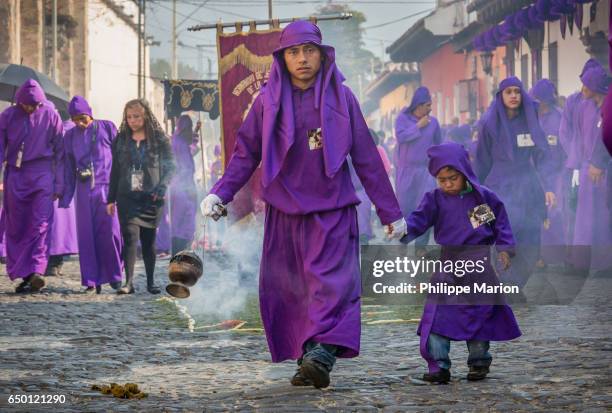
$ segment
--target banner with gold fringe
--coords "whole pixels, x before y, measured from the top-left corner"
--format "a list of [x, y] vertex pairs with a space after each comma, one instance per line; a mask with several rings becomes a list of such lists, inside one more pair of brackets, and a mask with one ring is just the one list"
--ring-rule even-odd
[[[242, 26], [237, 24], [235, 32], [224, 33], [219, 25], [217, 32], [217, 37], [219, 68], [219, 85], [220, 97], [223, 165], [226, 166], [234, 149], [237, 132], [257, 96], [262, 85], [267, 81], [273, 60], [272, 53], [278, 46], [281, 32], [279, 28], [272, 28], [268, 30], [257, 30], [252, 24], [248, 32], [242, 31]], [[260, 190], [258, 169], [249, 182], [236, 196], [229, 209], [230, 216], [235, 221], [239, 220], [257, 208]]]
[[218, 82], [215, 80], [190, 80], [181, 79], [177, 80], [163, 80], [166, 111], [168, 118], [177, 117], [183, 112], [188, 111], [208, 112], [211, 119], [214, 120], [219, 117], [219, 103]]

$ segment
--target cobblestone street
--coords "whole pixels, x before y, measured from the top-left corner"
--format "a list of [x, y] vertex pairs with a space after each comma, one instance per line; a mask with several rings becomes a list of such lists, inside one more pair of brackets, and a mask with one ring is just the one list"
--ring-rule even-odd
[[[270, 364], [264, 335], [257, 332], [190, 332], [184, 323], [175, 321], [175, 307], [159, 304], [158, 297], [144, 292], [144, 276], [138, 276], [138, 294], [118, 297], [107, 285], [101, 296], [79, 293], [78, 261], [69, 261], [64, 267], [65, 276], [49, 278], [47, 289], [36, 295], [14, 295], [14, 286], [2, 272], [0, 285], [0, 411], [232, 411], [426, 411], [581, 411], [598, 412], [612, 411], [612, 305], [609, 301], [612, 279], [590, 278], [572, 305], [519, 307], [515, 309], [524, 336], [512, 342], [491, 344], [494, 359], [490, 377], [483, 382], [466, 382], [466, 352], [464, 343], [455, 343], [452, 350], [452, 384], [440, 386], [422, 386], [409, 379], [425, 372], [425, 364], [419, 354], [415, 322], [363, 324], [361, 357], [352, 360], [340, 359], [332, 375], [332, 385], [324, 390], [291, 387], [288, 380], [296, 369], [294, 363]], [[111, 383], [138, 383], [149, 396], [140, 400], [122, 400], [90, 390], [93, 384]], [[23, 395], [66, 395], [66, 401], [63, 405], [8, 404], [8, 396]], [[165, 279], [165, 260], [158, 268], [158, 279]]]

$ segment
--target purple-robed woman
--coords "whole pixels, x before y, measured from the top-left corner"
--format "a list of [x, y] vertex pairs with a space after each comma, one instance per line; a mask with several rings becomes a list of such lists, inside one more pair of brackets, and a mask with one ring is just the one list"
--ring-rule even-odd
[[550, 171], [553, 182], [553, 191], [556, 195], [556, 204], [547, 206], [547, 218], [542, 229], [541, 246], [542, 244], [541, 257], [545, 264], [564, 263], [567, 252], [565, 248], [568, 244], [567, 231], [567, 216], [566, 211], [569, 206], [568, 198], [571, 173], [565, 166], [567, 155], [559, 140], [559, 128], [562, 116], [557, 104], [556, 88], [550, 80], [541, 78], [530, 91], [531, 96], [539, 103], [538, 107], [539, 121], [548, 143], [550, 152]]
[[172, 250], [172, 255], [189, 247], [194, 236], [197, 206], [197, 193], [194, 181], [195, 165], [192, 153], [192, 145], [194, 137], [193, 122], [187, 114], [179, 117], [175, 131], [172, 137], [172, 147], [176, 162], [176, 171], [170, 185], [170, 201], [169, 206], [171, 211], [170, 219]]
[[547, 216], [547, 205], [555, 205], [555, 196], [553, 192], [550, 149], [546, 137], [539, 124], [536, 105], [524, 89], [521, 81], [515, 77], [509, 77], [501, 82], [495, 98], [482, 120], [474, 165], [478, 176], [481, 182], [496, 193], [505, 204], [517, 244], [517, 254], [514, 264], [507, 277], [511, 282], [520, 287], [525, 285], [533, 270], [538, 257], [541, 241], [541, 228]]
[[15, 97], [17, 105], [7, 108], [0, 116], [0, 161], [7, 161], [4, 179], [3, 226], [5, 230], [7, 259], [7, 273], [11, 280], [22, 279], [15, 292], [37, 291], [44, 287], [46, 281], [42, 277], [47, 267], [49, 255], [49, 231], [53, 221], [53, 201], [62, 195], [64, 188], [64, 158], [62, 121], [54, 106], [47, 101], [43, 90], [35, 80], [29, 79], [17, 91]]
[[[407, 234], [401, 242], [410, 242], [433, 226], [435, 241], [442, 247], [441, 260], [465, 260], [485, 262], [483, 272], [466, 273], [461, 278], [452, 273], [435, 273], [430, 283], [437, 285], [452, 285], [471, 286], [477, 283], [486, 283], [489, 287], [501, 284], [491, 262], [491, 244], [499, 251], [501, 260], [508, 264], [515, 244], [509, 220], [503, 203], [494, 192], [480, 185], [471, 167], [468, 153], [463, 146], [456, 143], [445, 143], [430, 148], [427, 153], [429, 160], [428, 170], [433, 177], [437, 177], [440, 187], [425, 194], [417, 209], [407, 217]], [[485, 378], [492, 360], [489, 350], [489, 341], [512, 340], [521, 334], [511, 309], [500, 294], [487, 297], [483, 294], [473, 294], [446, 299], [429, 293], [417, 332], [420, 336], [420, 350], [429, 367], [429, 373], [424, 376], [424, 380], [434, 382], [447, 382], [450, 378], [450, 359], [448, 355], [451, 340], [466, 340], [469, 352], [468, 365], [470, 369], [468, 380], [479, 380]], [[483, 205], [491, 214], [486, 220], [474, 221], [472, 211], [483, 210]]]
[[[51, 240], [49, 249], [50, 255], [45, 275], [50, 276], [55, 276], [62, 275], [62, 268], [65, 255], [78, 254], [78, 248], [76, 222], [76, 213], [73, 201], [66, 208], [60, 207], [58, 199], [54, 202], [54, 215], [53, 224], [50, 230], [50, 236]], [[63, 121], [63, 129], [64, 135], [76, 125], [71, 120]]]
[[[596, 271], [605, 271], [612, 268], [612, 231], [610, 231], [610, 216], [607, 195], [608, 165], [611, 157], [604, 148], [602, 137], [602, 130], [601, 107], [610, 87], [610, 79], [603, 67], [591, 67], [582, 76], [584, 100], [580, 108], [582, 115], [578, 125], [578, 133], [582, 138], [580, 150], [581, 158], [578, 193], [578, 204], [576, 210], [576, 220], [574, 234], [574, 246], [576, 253], [572, 255], [574, 265], [581, 269], [588, 269]], [[583, 248], [588, 245], [588, 249]]]
[[312, 385], [323, 388], [329, 385], [329, 374], [337, 357], [357, 357], [360, 347], [360, 300], [361, 288], [358, 255], [358, 230], [356, 209], [359, 199], [352, 184], [347, 159], [349, 155], [357, 173], [389, 234], [397, 239], [405, 227], [396, 198], [355, 96], [343, 83], [344, 79], [336, 65], [334, 49], [321, 43], [321, 32], [317, 26], [307, 21], [297, 21], [288, 25], [281, 34], [280, 46], [275, 52], [268, 82], [254, 102], [238, 133], [234, 152], [223, 176], [203, 201], [202, 210], [205, 215], [216, 216], [220, 205], [230, 202], [261, 162], [262, 176], [262, 195], [267, 205], [259, 285], [261, 314], [273, 363], [298, 358], [299, 370], [291, 381], [293, 385]]
[[[429, 90], [425, 87], [419, 87], [415, 92], [409, 106], [401, 110], [396, 120], [395, 127], [395, 132], [397, 143], [394, 156], [396, 172], [395, 189], [402, 213], [405, 216], [415, 209], [419, 201], [425, 193], [435, 188], [435, 182], [428, 172], [426, 152], [429, 147], [442, 142], [441, 130], [437, 118], [430, 116], [432, 99]], [[428, 232], [415, 241], [419, 245], [426, 245], [428, 240]]]
[[59, 206], [68, 206], [74, 196], [77, 212], [76, 217], [80, 267], [82, 284], [88, 293], [95, 291], [99, 294], [103, 285], [108, 283], [115, 288], [119, 288], [122, 277], [122, 260], [121, 256], [122, 240], [117, 216], [111, 216], [106, 213], [107, 196], [112, 162], [111, 145], [117, 134], [117, 129], [111, 121], [94, 119], [91, 107], [82, 96], [74, 96], [69, 105], [69, 113], [76, 126], [67, 132], [64, 139], [66, 155], [66, 188]]

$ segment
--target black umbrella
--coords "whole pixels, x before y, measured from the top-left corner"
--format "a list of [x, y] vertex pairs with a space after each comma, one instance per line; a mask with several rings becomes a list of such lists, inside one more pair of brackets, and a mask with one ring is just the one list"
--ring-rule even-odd
[[54, 103], [54, 104], [59, 111], [67, 111], [67, 106], [70, 99], [67, 93], [52, 80], [47, 76], [27, 66], [12, 64], [0, 64], [0, 100], [14, 102], [14, 98], [17, 88], [29, 79], [35, 80], [40, 84], [46, 95], [48, 100]]

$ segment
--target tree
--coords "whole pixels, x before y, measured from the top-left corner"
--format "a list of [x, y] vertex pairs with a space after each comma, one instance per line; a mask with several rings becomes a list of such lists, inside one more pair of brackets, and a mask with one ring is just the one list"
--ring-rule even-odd
[[[150, 68], [150, 72], [152, 77], [157, 78], [163, 78], [168, 77], [170, 79], [172, 70], [170, 64], [167, 60], [163, 59], [156, 59], [151, 61]], [[191, 65], [185, 64], [179, 62], [178, 67], [178, 79], [191, 79], [196, 80], [202, 77]]]
[[346, 84], [358, 94], [360, 92], [359, 77], [361, 75], [363, 86], [367, 83], [365, 77], [370, 71], [372, 60], [378, 61], [374, 54], [365, 48], [365, 45], [362, 39], [363, 30], [361, 26], [366, 20], [365, 15], [360, 12], [351, 10], [347, 4], [336, 4], [330, 3], [320, 7], [317, 11], [317, 15], [326, 15], [344, 13], [352, 13], [353, 17], [348, 20], [340, 21], [334, 20], [317, 22], [323, 34], [324, 43], [334, 46], [336, 53], [336, 58], [339, 68], [347, 79]]

